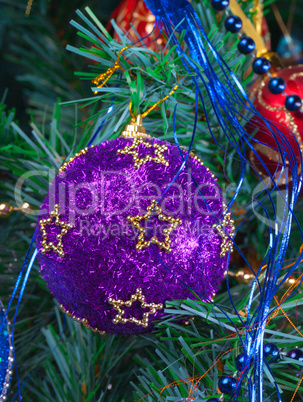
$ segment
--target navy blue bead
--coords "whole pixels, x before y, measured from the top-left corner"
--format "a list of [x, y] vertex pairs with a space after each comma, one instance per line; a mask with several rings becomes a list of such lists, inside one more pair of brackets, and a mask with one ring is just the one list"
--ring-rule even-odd
[[244, 370], [245, 366], [244, 362], [245, 360], [245, 354], [241, 354], [237, 356], [235, 360], [237, 370], [241, 372]]
[[218, 398], [210, 398], [212, 399], [208, 399], [207, 402], [223, 402]]
[[226, 9], [229, 5], [229, 0], [212, 0], [212, 4], [213, 8], [217, 10], [218, 11], [222, 11]]
[[255, 48], [255, 42], [249, 37], [243, 37], [238, 44], [238, 49], [241, 53], [246, 55], [251, 53]]
[[273, 94], [280, 94], [285, 90], [286, 86], [285, 80], [280, 77], [274, 77], [272, 78], [271, 78], [268, 85], [269, 91]]
[[300, 110], [301, 106], [302, 106], [302, 102], [301, 98], [297, 95], [289, 95], [288, 97], [287, 95], [285, 102], [285, 106], [288, 111], [294, 112]]
[[260, 58], [256, 58], [253, 63], [253, 70], [256, 74], [261, 75], [267, 73], [270, 69], [271, 66], [270, 61], [263, 57], [258, 57]]
[[280, 357], [279, 349], [275, 344], [269, 343], [264, 345], [263, 354], [264, 354], [264, 358], [271, 356], [271, 357], [268, 361], [268, 362], [273, 363], [278, 361]]
[[[299, 349], [292, 349], [287, 353], [287, 357], [292, 358], [290, 359], [296, 360], [302, 362], [303, 362], [303, 351]], [[290, 365], [288, 366], [293, 367], [295, 366], [295, 362], [294, 361], [294, 365]], [[296, 367], [298, 367], [297, 365]]]
[[229, 16], [225, 21], [225, 26], [226, 30], [232, 32], [232, 33], [236, 33], [240, 31], [242, 27], [242, 22], [240, 18], [236, 16]]
[[234, 394], [236, 388], [237, 380], [236, 378], [226, 376], [222, 376], [219, 378], [218, 385], [219, 389], [222, 393], [227, 394]]

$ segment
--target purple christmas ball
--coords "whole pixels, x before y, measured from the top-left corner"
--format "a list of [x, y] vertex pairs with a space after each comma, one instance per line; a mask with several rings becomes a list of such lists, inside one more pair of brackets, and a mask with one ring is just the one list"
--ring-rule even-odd
[[227, 267], [227, 251], [231, 245], [221, 228], [226, 225], [226, 231], [233, 235], [232, 220], [223, 218], [223, 201], [221, 192], [212, 173], [197, 157], [191, 154], [184, 167], [178, 148], [174, 145], [151, 138], [118, 138], [81, 151], [63, 165], [51, 186], [48, 194], [42, 205], [37, 228], [38, 259], [41, 266], [41, 275], [63, 309], [76, 320], [100, 332], [129, 335], [147, 332], [153, 328], [153, 320], [159, 320], [164, 314], [165, 301], [177, 299], [195, 298], [190, 288], [207, 302], [218, 289]]

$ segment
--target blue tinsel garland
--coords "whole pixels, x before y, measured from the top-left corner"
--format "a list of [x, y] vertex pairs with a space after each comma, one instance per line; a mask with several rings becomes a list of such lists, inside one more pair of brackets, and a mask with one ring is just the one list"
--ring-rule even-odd
[[8, 391], [10, 384], [12, 372], [13, 360], [13, 349], [11, 345], [11, 336], [9, 330], [9, 325], [6, 319], [5, 311], [1, 302], [0, 303], [0, 400], [1, 402], [6, 400]]

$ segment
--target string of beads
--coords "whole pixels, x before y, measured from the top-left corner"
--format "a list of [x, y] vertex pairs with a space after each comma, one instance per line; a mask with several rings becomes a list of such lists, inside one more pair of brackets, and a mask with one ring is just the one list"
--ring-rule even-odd
[[290, 112], [295, 112], [302, 111], [302, 107], [303, 103], [301, 97], [295, 94], [287, 95], [285, 91], [286, 87], [286, 83], [284, 79], [275, 74], [273, 76], [270, 71], [272, 67], [270, 60], [263, 56], [258, 54], [256, 55], [252, 53], [255, 49], [255, 42], [251, 37], [243, 35], [240, 31], [243, 25], [241, 18], [235, 15], [231, 15], [227, 9], [229, 5], [229, 0], [212, 0], [212, 6], [217, 11], [225, 11], [227, 17], [225, 21], [225, 26], [226, 30], [232, 33], [239, 33], [240, 38], [237, 48], [241, 53], [246, 55], [251, 54], [254, 58], [252, 66], [254, 72], [260, 76], [266, 74], [269, 76], [268, 89], [273, 95], [277, 95], [281, 94], [285, 96], [285, 108]]

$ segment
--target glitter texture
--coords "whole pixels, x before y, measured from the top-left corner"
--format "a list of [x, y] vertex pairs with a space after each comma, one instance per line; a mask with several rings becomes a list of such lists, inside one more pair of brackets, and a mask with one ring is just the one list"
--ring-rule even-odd
[[11, 340], [11, 337], [9, 331], [9, 327], [8, 323], [5, 318], [5, 311], [0, 300], [0, 402], [5, 401], [7, 397], [7, 392], [8, 394], [11, 379], [13, 363]]
[[[152, 322], [165, 314], [162, 309], [149, 316], [149, 324], [146, 329], [129, 321], [117, 324], [113, 322], [117, 313], [108, 299], [127, 301], [138, 289], [142, 289], [146, 303], [165, 304], [167, 300], [194, 298], [185, 284], [199, 293], [202, 298], [209, 300], [218, 289], [226, 269], [227, 257], [220, 258], [222, 237], [211, 227], [223, 218], [223, 199], [215, 179], [207, 167], [203, 166], [199, 160], [190, 156], [187, 162], [188, 169], [184, 167], [172, 186], [167, 190], [178, 172], [182, 162], [177, 146], [154, 139], [145, 140], [154, 145], [167, 146], [162, 155], [169, 164], [157, 163], [151, 159], [138, 167], [134, 167], [133, 154], [123, 154], [117, 151], [133, 144], [132, 138], [119, 138], [88, 149], [85, 154], [79, 153], [55, 179], [41, 208], [39, 219], [48, 219], [55, 204], [59, 205], [60, 220], [73, 226], [62, 238], [64, 258], [51, 250], [43, 256], [43, 238], [39, 222], [37, 229], [38, 260], [41, 266], [41, 274], [49, 288], [60, 304], [74, 316], [86, 320], [91, 327], [110, 333], [129, 335], [147, 332], [153, 328]], [[137, 251], [138, 231], [126, 217], [145, 214], [153, 199], [157, 200], [164, 214], [182, 221], [170, 234], [171, 249], [169, 253], [154, 244]], [[150, 239], [154, 236], [164, 242], [168, 222], [160, 221], [152, 214], [146, 225], [145, 237]], [[142, 309], [138, 301], [125, 308], [125, 318], [134, 317], [140, 321], [142, 317]], [[138, 157], [142, 159], [149, 155], [154, 159], [156, 147], [147, 147], [141, 142], [138, 146]], [[48, 240], [56, 243], [56, 237], [60, 231], [54, 224], [46, 227]], [[206, 200], [213, 213], [209, 210], [202, 198]], [[200, 195], [194, 182], [200, 187]]]

